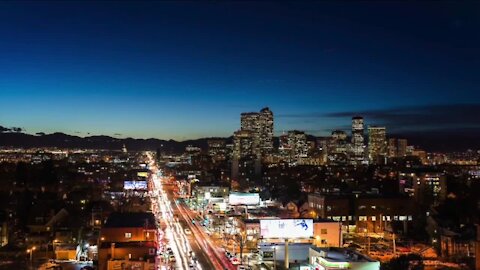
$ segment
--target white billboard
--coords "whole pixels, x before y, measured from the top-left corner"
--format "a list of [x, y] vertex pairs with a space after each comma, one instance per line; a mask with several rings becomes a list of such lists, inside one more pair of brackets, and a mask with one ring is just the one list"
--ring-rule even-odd
[[258, 205], [260, 202], [260, 198], [258, 193], [249, 193], [231, 192], [229, 195], [229, 205]]
[[124, 181], [124, 189], [127, 190], [147, 190], [147, 182], [145, 181]]
[[313, 219], [271, 219], [269, 220], [260, 220], [260, 224], [261, 236], [265, 238], [308, 238], [313, 237]]

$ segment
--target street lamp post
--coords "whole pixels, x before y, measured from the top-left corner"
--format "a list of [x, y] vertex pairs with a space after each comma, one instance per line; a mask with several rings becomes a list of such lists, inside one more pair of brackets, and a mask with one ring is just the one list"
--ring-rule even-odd
[[33, 256], [33, 252], [36, 248], [35, 246], [31, 247], [33, 248], [27, 249], [27, 253], [29, 253], [29, 256], [30, 264], [32, 264]]
[[273, 249], [274, 253], [273, 251], [274, 255], [273, 253], [274, 257], [274, 269], [276, 270], [276, 245], [274, 245]]

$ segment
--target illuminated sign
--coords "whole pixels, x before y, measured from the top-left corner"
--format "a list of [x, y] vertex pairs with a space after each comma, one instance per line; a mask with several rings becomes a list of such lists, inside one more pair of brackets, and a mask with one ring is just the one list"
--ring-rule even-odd
[[148, 176], [148, 172], [141, 171], [143, 172], [137, 172], [137, 176], [139, 177], [143, 177], [147, 178]]
[[145, 181], [124, 181], [124, 189], [127, 190], [147, 190], [147, 182]]
[[313, 237], [313, 219], [272, 219], [270, 220], [260, 220], [260, 224], [261, 236], [265, 238], [309, 238]]
[[229, 194], [229, 205], [258, 205], [260, 202], [260, 198], [258, 193], [247, 193], [233, 192]]

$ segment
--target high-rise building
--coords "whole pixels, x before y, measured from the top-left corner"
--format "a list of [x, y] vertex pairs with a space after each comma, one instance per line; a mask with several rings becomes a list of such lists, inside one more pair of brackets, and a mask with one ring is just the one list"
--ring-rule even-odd
[[379, 163], [380, 159], [386, 157], [387, 151], [386, 128], [384, 127], [369, 126], [368, 129], [369, 142], [368, 145], [368, 155], [370, 163]]
[[405, 139], [398, 139], [397, 146], [397, 156], [400, 157], [405, 157], [407, 154], [407, 140]]
[[289, 139], [288, 134], [285, 134], [285, 133], [279, 136], [279, 149], [278, 147], [279, 155], [284, 159], [288, 159], [292, 150], [292, 148], [289, 144]]
[[289, 162], [297, 161], [301, 158], [304, 158], [308, 156], [309, 146], [306, 135], [303, 131], [292, 130], [287, 132], [289, 133], [284, 134], [279, 137], [279, 153], [281, 157], [285, 160]]
[[239, 130], [234, 133], [233, 140], [233, 146], [234, 144], [233, 153], [233, 158], [243, 158], [248, 156], [255, 155], [254, 142], [255, 138], [254, 135], [255, 135], [253, 131], [247, 130]]
[[389, 158], [393, 158], [397, 157], [397, 140], [394, 138], [389, 138], [388, 141], [387, 152], [388, 150], [388, 156]]
[[327, 151], [328, 155], [327, 159], [332, 163], [339, 164], [344, 164], [348, 162], [348, 151], [350, 146], [347, 141], [347, 135], [345, 131], [339, 130], [332, 131], [330, 140], [328, 142]]
[[348, 148], [347, 135], [345, 131], [339, 130], [334, 130], [333, 132], [332, 130], [330, 145], [331, 150], [329, 152], [336, 154], [341, 154], [346, 155], [347, 153]]
[[362, 162], [364, 159], [365, 154], [364, 152], [365, 148], [364, 135], [364, 121], [363, 117], [357, 116], [356, 116], [352, 118], [352, 128], [351, 132], [352, 138], [351, 137], [352, 148], [352, 160], [354, 164], [358, 164]]
[[[261, 175], [261, 158], [270, 154], [273, 150], [273, 129], [274, 123], [273, 118], [273, 114], [268, 107], [267, 107], [260, 110], [260, 112], [249, 112], [241, 114], [241, 129], [234, 133], [232, 163], [232, 179], [241, 182], [250, 182]], [[253, 175], [249, 174], [253, 171]]]
[[257, 168], [247, 168], [247, 165], [256, 164], [259, 158], [254, 148], [254, 132], [250, 130], [239, 130], [234, 133], [233, 140], [233, 150], [231, 168], [231, 175], [232, 179], [240, 182], [244, 182], [244, 181], [251, 177], [246, 177], [245, 171], [254, 171], [259, 173]]
[[253, 154], [260, 156], [264, 156], [271, 153], [273, 150], [273, 127], [274, 125], [273, 114], [270, 109], [267, 107], [258, 112], [249, 112], [241, 114], [241, 131], [251, 131], [253, 138]]
[[309, 144], [308, 146], [306, 134], [304, 132], [293, 130], [295, 131], [289, 131], [288, 133], [288, 137], [289, 145], [292, 145], [293, 155], [293, 159], [297, 159], [308, 156]]
[[267, 107], [260, 110], [260, 117], [259, 119], [261, 128], [260, 133], [260, 144], [262, 156], [263, 155], [271, 154], [273, 151], [273, 141], [274, 125], [273, 112]]
[[403, 157], [407, 156], [407, 140], [403, 139], [389, 138], [388, 140], [387, 153], [389, 158], [399, 157]]

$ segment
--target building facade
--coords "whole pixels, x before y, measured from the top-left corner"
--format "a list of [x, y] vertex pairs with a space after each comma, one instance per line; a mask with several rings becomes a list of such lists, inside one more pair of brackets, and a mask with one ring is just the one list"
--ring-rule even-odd
[[368, 154], [369, 162], [373, 164], [382, 163], [382, 159], [386, 158], [387, 152], [386, 127], [379, 127], [369, 126], [368, 129], [369, 142], [368, 145]]
[[352, 160], [353, 164], [360, 164], [363, 162], [365, 155], [364, 150], [365, 152], [364, 131], [364, 122], [363, 117], [357, 116], [352, 118], [352, 128], [351, 132], [352, 138], [351, 137], [352, 151]]

